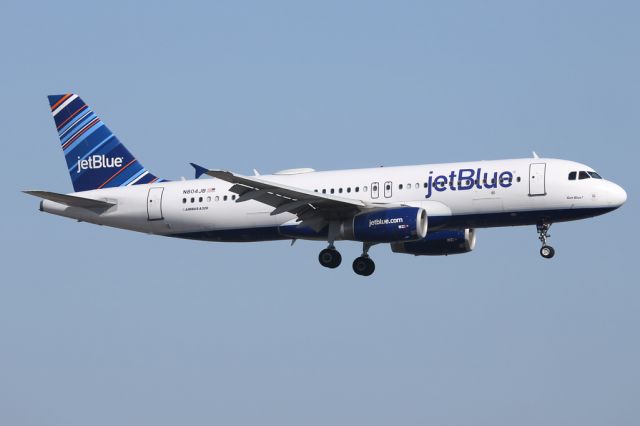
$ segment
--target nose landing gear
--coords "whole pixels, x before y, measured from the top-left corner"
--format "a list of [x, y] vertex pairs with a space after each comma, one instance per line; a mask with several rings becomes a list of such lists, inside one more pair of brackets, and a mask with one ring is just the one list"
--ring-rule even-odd
[[553, 247], [547, 245], [547, 240], [550, 236], [548, 232], [552, 224], [550, 223], [539, 223], [536, 227], [539, 237], [538, 237], [542, 244], [540, 251], [541, 256], [547, 259], [554, 257], [555, 251]]

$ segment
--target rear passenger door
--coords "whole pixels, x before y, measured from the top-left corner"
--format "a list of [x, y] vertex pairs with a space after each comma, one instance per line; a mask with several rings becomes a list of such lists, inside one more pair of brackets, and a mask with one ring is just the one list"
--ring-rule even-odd
[[162, 206], [162, 197], [164, 188], [160, 187], [156, 187], [154, 188], [150, 188], [148, 194], [147, 206], [148, 216], [148, 220], [159, 220], [163, 219]]

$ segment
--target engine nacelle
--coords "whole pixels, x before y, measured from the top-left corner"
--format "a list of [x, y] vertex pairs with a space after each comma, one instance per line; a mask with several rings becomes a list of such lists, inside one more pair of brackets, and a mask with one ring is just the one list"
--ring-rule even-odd
[[366, 242], [388, 243], [391, 242], [419, 240], [426, 236], [428, 225], [427, 213], [423, 208], [415, 207], [399, 207], [395, 208], [382, 209], [358, 214], [352, 219], [344, 221], [340, 224], [340, 233], [342, 238]]
[[430, 233], [424, 238], [418, 241], [398, 242], [391, 243], [391, 250], [396, 253], [403, 253], [417, 255], [441, 255], [458, 254], [470, 252], [475, 248], [476, 240], [476, 233], [475, 229], [464, 229], [466, 230], [437, 231]]

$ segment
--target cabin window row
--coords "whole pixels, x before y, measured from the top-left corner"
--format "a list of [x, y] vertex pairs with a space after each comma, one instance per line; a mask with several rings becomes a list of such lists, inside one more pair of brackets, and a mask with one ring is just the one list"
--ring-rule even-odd
[[218, 196], [210, 197], [212, 196], [203, 197], [199, 197], [183, 198], [182, 200], [183, 204], [187, 204], [188, 202], [193, 203], [197, 203], [195, 202], [201, 203], [207, 201], [205, 202], [209, 202], [216, 201], [214, 202], [222, 201], [235, 200], [237, 196], [235, 195], [227, 196], [229, 195], [226, 195], [222, 196]]
[[[342, 192], [351, 193], [352, 191], [352, 187], [348, 187], [343, 190], [343, 188], [337, 188], [323, 189], [321, 190], [315, 189], [314, 192], [320, 192], [324, 194], [331, 193], [329, 194], [340, 193], [344, 193]], [[353, 187], [353, 192], [358, 193], [360, 192], [360, 187]], [[362, 192], [366, 192], [368, 191], [368, 187], [367, 186], [363, 186], [362, 188]]]
[[[340, 188], [320, 189], [322, 190], [315, 189], [314, 192], [320, 192], [324, 194], [333, 194], [337, 193], [341, 194], [345, 192], [348, 193], [352, 193], [352, 188], [348, 187], [344, 189]], [[397, 185], [399, 190], [408, 189], [420, 189], [420, 183], [413, 184], [409, 183], [405, 185], [401, 184]], [[456, 181], [458, 186], [465, 185], [477, 184], [479, 181], [467, 179], [467, 180]], [[481, 183], [485, 184], [489, 183], [494, 185], [497, 181], [493, 179], [483, 179]], [[510, 183], [514, 180], [510, 178], [504, 178], [503, 182]], [[360, 192], [360, 187], [354, 187], [353, 192], [357, 193]], [[368, 192], [368, 187], [363, 185], [362, 192]], [[391, 185], [387, 184], [385, 188], [387, 191], [391, 190]], [[433, 184], [442, 187], [447, 186], [441, 182], [437, 184]], [[427, 189], [428, 183], [424, 182], [422, 186]], [[517, 177], [515, 182], [520, 182], [522, 178]], [[449, 182], [448, 185], [453, 186], [456, 182]], [[377, 187], [373, 184], [374, 192]]]

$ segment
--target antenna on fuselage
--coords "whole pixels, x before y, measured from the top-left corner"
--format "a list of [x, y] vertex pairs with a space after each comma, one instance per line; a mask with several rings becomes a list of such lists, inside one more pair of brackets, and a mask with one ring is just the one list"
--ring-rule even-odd
[[534, 151], [532, 151], [532, 154], [534, 159], [538, 159], [539, 158], [538, 154]]

